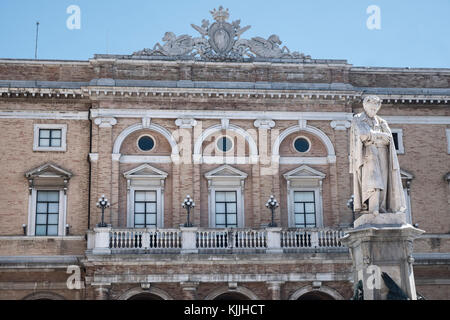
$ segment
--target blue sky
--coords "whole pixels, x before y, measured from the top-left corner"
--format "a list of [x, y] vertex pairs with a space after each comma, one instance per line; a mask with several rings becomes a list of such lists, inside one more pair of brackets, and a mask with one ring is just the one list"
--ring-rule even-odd
[[[450, 68], [450, 0], [309, 0], [289, 0], [267, 1], [243, 0], [193, 0], [189, 1], [157, 0], [0, 0], [0, 58], [34, 58], [36, 20], [40, 22], [40, 34], [38, 55], [39, 59], [86, 60], [93, 57], [95, 53], [129, 54], [144, 48], [152, 48], [156, 42], [161, 42], [165, 31], [172, 31], [177, 35], [186, 34], [197, 36], [197, 32], [191, 28], [190, 23], [201, 25], [202, 19], [213, 20], [209, 11], [221, 5], [230, 9], [230, 20], [241, 19], [241, 26], [252, 25], [251, 29], [244, 34], [244, 38], [259, 36], [266, 38], [273, 34], [278, 34], [285, 45], [292, 51], [299, 51], [318, 59], [346, 59], [354, 66], [419, 67]], [[365, 12], [369, 5], [377, 5], [381, 11], [381, 30], [369, 30], [365, 24], [370, 15]], [[65, 12], [70, 5], [78, 5], [81, 10], [81, 29], [69, 30], [65, 24], [70, 15]]]

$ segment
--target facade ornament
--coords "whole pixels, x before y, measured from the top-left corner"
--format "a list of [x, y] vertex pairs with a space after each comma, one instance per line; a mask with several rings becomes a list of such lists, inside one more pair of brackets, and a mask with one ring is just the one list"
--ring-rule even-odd
[[180, 118], [175, 121], [176, 126], [183, 128], [190, 129], [196, 126], [197, 125], [197, 121], [195, 119], [191, 118]]
[[112, 153], [114, 154], [111, 154], [112, 160], [113, 161], [115, 162], [120, 161], [121, 155], [120, 153], [116, 154]]
[[225, 118], [222, 118], [221, 121], [221, 125], [223, 130], [228, 130], [229, 126], [229, 119]]
[[163, 38], [164, 43], [162, 45], [158, 43], [151, 49], [146, 49], [133, 53], [133, 56], [146, 57], [185, 59], [196, 59], [206, 61], [233, 61], [256, 60], [261, 61], [275, 59], [311, 59], [311, 57], [297, 52], [291, 52], [286, 46], [280, 47], [283, 44], [278, 35], [272, 35], [267, 39], [260, 37], [255, 37], [251, 39], [241, 39], [241, 35], [251, 28], [251, 26], [240, 27], [241, 20], [238, 20], [228, 23], [229, 11], [221, 6], [217, 9], [214, 9], [211, 13], [215, 21], [211, 24], [209, 20], [203, 19], [201, 26], [190, 24], [200, 35], [200, 37], [193, 37], [189, 35], [176, 36], [173, 32], [166, 32]]
[[98, 161], [99, 157], [99, 154], [97, 153], [89, 153], [89, 158], [90, 162], [94, 162]]
[[260, 129], [270, 129], [274, 127], [275, 126], [275, 122], [273, 120], [269, 119], [258, 119], [254, 122], [254, 126]]
[[149, 128], [151, 124], [151, 118], [149, 117], [143, 117], [142, 120], [142, 124], [143, 128]]
[[117, 124], [117, 120], [114, 118], [104, 117], [106, 118], [95, 118], [94, 123], [100, 127], [101, 128], [106, 128], [111, 127]]
[[333, 120], [335, 121], [331, 121], [330, 126], [335, 130], [346, 130], [351, 127], [351, 122], [346, 120]]
[[307, 125], [307, 120], [303, 119], [299, 119], [298, 121], [300, 129], [301, 130], [302, 130], [306, 129]]

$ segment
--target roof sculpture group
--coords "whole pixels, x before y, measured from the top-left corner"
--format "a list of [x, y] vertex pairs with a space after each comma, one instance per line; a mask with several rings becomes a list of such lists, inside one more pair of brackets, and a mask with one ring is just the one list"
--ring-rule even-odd
[[215, 21], [211, 24], [209, 20], [203, 19], [201, 26], [191, 25], [194, 29], [200, 33], [201, 37], [193, 37], [189, 35], [183, 35], [177, 36], [172, 32], [166, 32], [163, 38], [164, 43], [162, 45], [158, 43], [151, 49], [145, 49], [134, 53], [133, 56], [156, 57], [163, 57], [199, 59], [206, 61], [242, 61], [246, 59], [254, 60], [287, 59], [310, 59], [311, 57], [298, 52], [291, 52], [286, 46], [280, 47], [282, 43], [278, 35], [272, 35], [267, 39], [260, 37], [256, 37], [249, 39], [241, 39], [241, 35], [251, 28], [251, 26], [240, 27], [240, 20], [236, 20], [231, 23], [228, 22], [229, 14], [228, 8], [225, 11], [221, 5], [218, 10], [214, 9], [211, 13]]

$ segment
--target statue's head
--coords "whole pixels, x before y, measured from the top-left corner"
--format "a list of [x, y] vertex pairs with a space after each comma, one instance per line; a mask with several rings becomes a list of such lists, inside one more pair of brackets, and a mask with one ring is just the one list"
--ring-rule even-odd
[[365, 97], [363, 101], [363, 105], [365, 112], [369, 117], [373, 118], [377, 113], [381, 107], [381, 103], [382, 103], [381, 99], [377, 96], [373, 95], [370, 95]]
[[273, 34], [275, 35], [271, 35], [268, 40], [273, 43], [280, 45], [282, 44], [282, 42], [279, 37], [280, 36]]
[[162, 40], [168, 42], [166, 41], [171, 41], [176, 39], [176, 35], [172, 32], [166, 32]]

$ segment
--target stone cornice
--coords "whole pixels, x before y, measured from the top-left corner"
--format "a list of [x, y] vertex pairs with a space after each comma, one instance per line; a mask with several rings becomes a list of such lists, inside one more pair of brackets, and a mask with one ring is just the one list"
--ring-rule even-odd
[[0, 88], [0, 98], [33, 98], [72, 99], [93, 98], [91, 99], [138, 98], [217, 98], [240, 99], [278, 99], [321, 100], [360, 101], [363, 94], [377, 94], [385, 103], [414, 104], [422, 103], [433, 104], [448, 104], [450, 100], [450, 89], [440, 88], [390, 88], [368, 87], [354, 87], [349, 84], [337, 83], [332, 84], [284, 83], [227, 82], [158, 81], [122, 81], [124, 86], [117, 86], [116, 80], [110, 79], [104, 79], [98, 83], [107, 84], [107, 85], [84, 86], [79, 83], [44, 82], [37, 87], [32, 86], [33, 81], [26, 81], [22, 84], [16, 81], [2, 81], [3, 85]]

